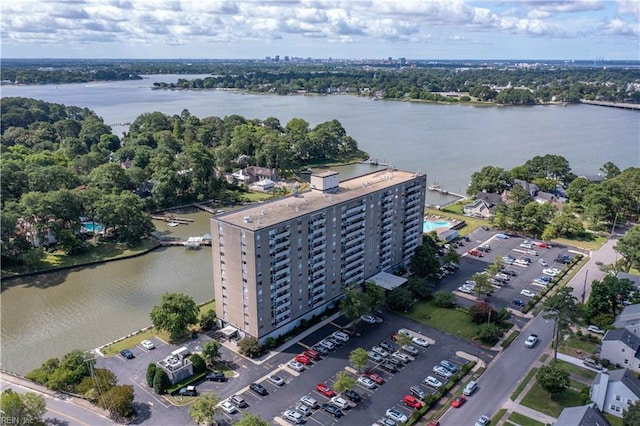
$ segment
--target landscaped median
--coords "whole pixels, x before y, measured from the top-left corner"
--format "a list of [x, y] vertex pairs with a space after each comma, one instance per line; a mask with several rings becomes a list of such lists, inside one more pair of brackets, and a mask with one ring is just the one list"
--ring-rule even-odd
[[426, 403], [423, 407], [413, 413], [406, 424], [408, 426], [416, 424], [427, 412], [430, 409], [434, 406], [452, 389], [457, 386], [460, 381], [464, 379], [467, 374], [476, 366], [476, 362], [473, 361], [466, 364], [462, 367], [461, 371], [453, 375], [447, 383], [446, 383], [434, 394], [427, 395], [422, 401]]

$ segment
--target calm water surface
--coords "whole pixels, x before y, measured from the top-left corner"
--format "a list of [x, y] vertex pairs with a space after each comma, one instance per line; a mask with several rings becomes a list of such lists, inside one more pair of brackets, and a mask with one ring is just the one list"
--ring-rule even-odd
[[[402, 169], [426, 172], [430, 184], [439, 183], [448, 190], [463, 193], [472, 173], [489, 164], [509, 168], [521, 164], [536, 155], [553, 154], [566, 156], [576, 174], [596, 174], [602, 164], [610, 160], [622, 168], [640, 166], [640, 116], [638, 112], [591, 106], [479, 107], [456, 105], [437, 105], [390, 101], [374, 101], [351, 96], [273, 96], [247, 95], [223, 91], [170, 91], [150, 89], [152, 81], [172, 81], [190, 76], [152, 76], [142, 81], [46, 86], [1, 86], [2, 97], [21, 96], [92, 109], [110, 125], [132, 121], [140, 114], [156, 111], [179, 115], [184, 108], [199, 118], [237, 114], [250, 118], [277, 117], [283, 125], [293, 118], [303, 118], [312, 125], [337, 118], [349, 134], [373, 157]], [[199, 302], [213, 298], [210, 248], [192, 252], [174, 246], [133, 259], [62, 273], [51, 274], [3, 285], [1, 305], [1, 368], [26, 373], [48, 358], [61, 355], [75, 348], [89, 349], [148, 325], [150, 311], [164, 292], [186, 292]], [[164, 229], [183, 237], [209, 233], [208, 213], [190, 213], [196, 222], [186, 226]], [[338, 169], [346, 178], [373, 170], [369, 165], [353, 165]], [[440, 204], [447, 199], [428, 192], [427, 203]], [[126, 128], [114, 126], [114, 133], [120, 134]]]

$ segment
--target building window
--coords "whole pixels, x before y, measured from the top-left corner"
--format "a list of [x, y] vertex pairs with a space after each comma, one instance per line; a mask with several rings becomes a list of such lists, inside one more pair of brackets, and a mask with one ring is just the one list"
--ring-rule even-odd
[[617, 401], [621, 401], [621, 396], [619, 395], [615, 395], [615, 400]]
[[624, 364], [628, 364], [628, 359], [625, 359], [624, 362]]

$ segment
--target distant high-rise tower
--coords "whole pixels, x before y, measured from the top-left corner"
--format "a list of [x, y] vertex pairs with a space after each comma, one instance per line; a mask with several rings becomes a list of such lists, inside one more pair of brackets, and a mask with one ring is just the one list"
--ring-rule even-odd
[[279, 62], [280, 58], [280, 57], [279, 55], [275, 55], [275, 62]]

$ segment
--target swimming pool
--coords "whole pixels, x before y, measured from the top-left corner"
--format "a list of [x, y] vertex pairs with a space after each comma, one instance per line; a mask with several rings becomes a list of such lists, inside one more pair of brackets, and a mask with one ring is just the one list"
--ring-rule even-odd
[[103, 226], [97, 223], [93, 222], [85, 222], [87, 223], [83, 223], [83, 228], [85, 232], [98, 233], [103, 232], [104, 228]]
[[432, 231], [438, 228], [449, 228], [452, 226], [450, 222], [446, 221], [429, 221], [425, 220], [423, 223], [423, 233], [427, 233]]

